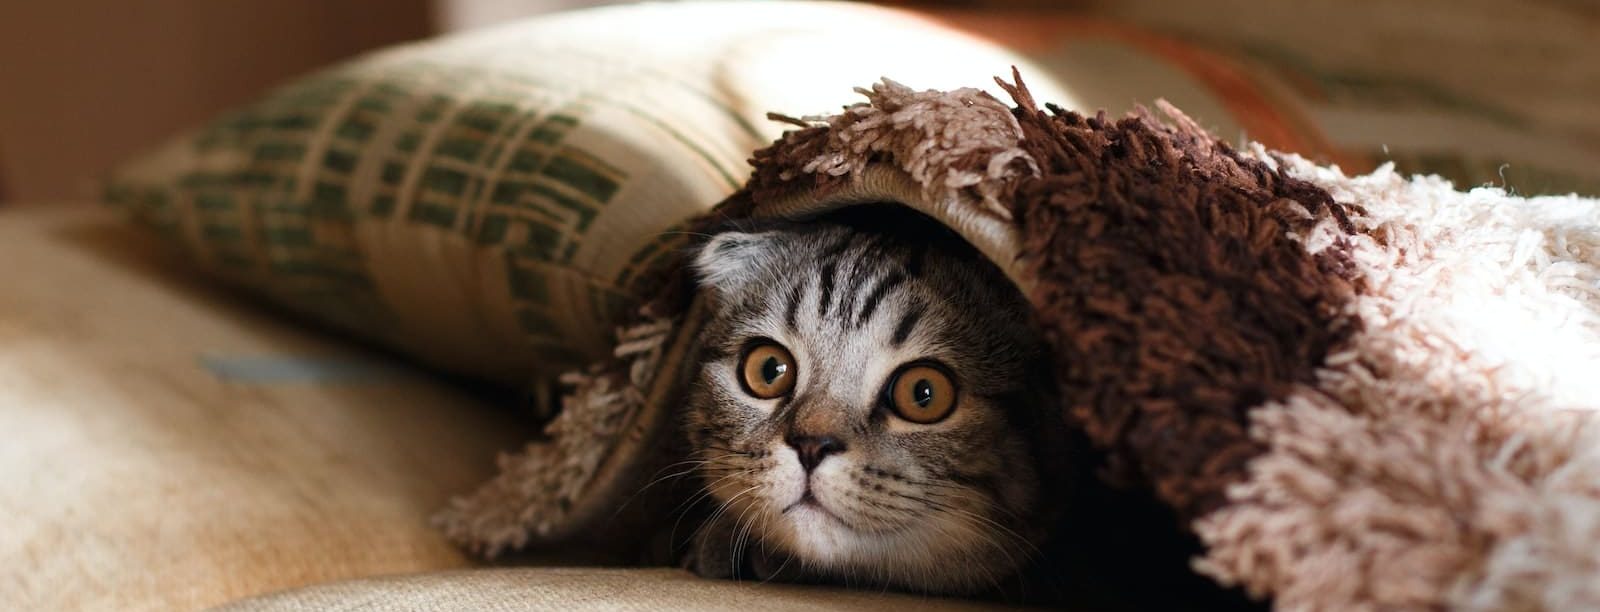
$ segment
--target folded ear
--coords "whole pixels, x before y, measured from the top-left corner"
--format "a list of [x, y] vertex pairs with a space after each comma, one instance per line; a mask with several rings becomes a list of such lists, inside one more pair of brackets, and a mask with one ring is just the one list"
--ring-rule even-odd
[[770, 255], [772, 236], [768, 233], [723, 232], [716, 235], [701, 247], [695, 257], [692, 265], [700, 285], [722, 293], [741, 286], [751, 281]]

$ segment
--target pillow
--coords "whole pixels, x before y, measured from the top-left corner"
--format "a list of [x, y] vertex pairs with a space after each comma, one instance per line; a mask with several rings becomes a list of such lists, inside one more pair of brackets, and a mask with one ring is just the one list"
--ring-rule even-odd
[[600, 9], [549, 17], [383, 51], [297, 80], [118, 169], [109, 180], [105, 198], [180, 245], [205, 268], [302, 313], [454, 371], [511, 383], [540, 379], [605, 355], [616, 316], [637, 296], [636, 282], [686, 238], [674, 227], [732, 193], [745, 179], [748, 152], [776, 138], [786, 125], [766, 119], [768, 109], [797, 114], [829, 112], [851, 101], [850, 88], [892, 73], [925, 87], [987, 82], [1013, 63], [1029, 64], [1001, 50], [909, 14], [847, 3], [664, 3]]

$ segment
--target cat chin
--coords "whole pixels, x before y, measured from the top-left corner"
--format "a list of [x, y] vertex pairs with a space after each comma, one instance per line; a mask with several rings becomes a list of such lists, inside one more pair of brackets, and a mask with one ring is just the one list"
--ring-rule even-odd
[[[764, 541], [777, 544], [780, 551], [812, 571], [857, 583], [880, 581], [917, 592], [959, 594], [973, 593], [992, 585], [992, 570], [1004, 575], [1015, 568], [1001, 568], [1009, 559], [992, 558], [962, 539], [912, 529], [886, 533], [861, 532], [851, 528], [834, 515], [817, 506], [801, 506], [784, 513], [776, 524], [768, 523], [774, 533], [761, 534]], [[974, 567], [986, 567], [990, 571], [970, 572]], [[953, 558], [964, 562], [951, 563]]]
[[845, 524], [837, 516], [817, 505], [801, 505], [792, 508], [783, 514], [782, 541], [789, 552], [811, 563], [828, 566], [845, 564], [858, 555], [863, 544], [863, 536]]

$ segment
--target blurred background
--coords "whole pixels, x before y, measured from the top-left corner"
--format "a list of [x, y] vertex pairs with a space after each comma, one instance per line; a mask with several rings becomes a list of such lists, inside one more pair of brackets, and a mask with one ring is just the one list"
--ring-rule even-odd
[[[1173, 37], [1229, 49], [1247, 60], [1296, 71], [1287, 81], [1320, 102], [1359, 98], [1359, 104], [1327, 104], [1305, 111], [1336, 141], [1345, 126], [1358, 131], [1393, 130], [1401, 152], [1369, 137], [1356, 148], [1372, 149], [1372, 161], [1391, 156], [1406, 170], [1442, 173], [1465, 182], [1507, 181], [1503, 160], [1518, 160], [1510, 169], [1530, 191], [1597, 193], [1600, 134], [1600, 3], [1587, 0], [1414, 0], [1387, 2], [1221, 0], [1212, 2], [1011, 0], [928, 3], [892, 2], [958, 13], [958, 23], [999, 11], [1073, 13], [1135, 25]], [[11, 0], [0, 4], [0, 201], [43, 203], [92, 196], [93, 178], [113, 163], [291, 77], [369, 49], [437, 34], [478, 28], [532, 15], [614, 2], [583, 0], [74, 0], [37, 2]], [[1431, 115], [1377, 115], [1360, 110], [1376, 101], [1429, 105]], [[1464, 131], [1481, 143], [1472, 155], [1438, 155], [1433, 149], [1455, 150]], [[1474, 116], [1436, 125], [1440, 111]], [[1335, 159], [1360, 171], [1367, 162]], [[1004, 40], [1008, 32], [986, 32]]]

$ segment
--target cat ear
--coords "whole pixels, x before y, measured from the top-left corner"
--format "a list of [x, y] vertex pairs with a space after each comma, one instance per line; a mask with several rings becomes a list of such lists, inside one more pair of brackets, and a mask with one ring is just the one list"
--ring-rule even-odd
[[771, 236], [763, 233], [724, 232], [716, 235], [700, 248], [692, 264], [700, 285], [721, 291], [740, 286], [750, 281], [761, 267], [765, 255], [770, 249]]

